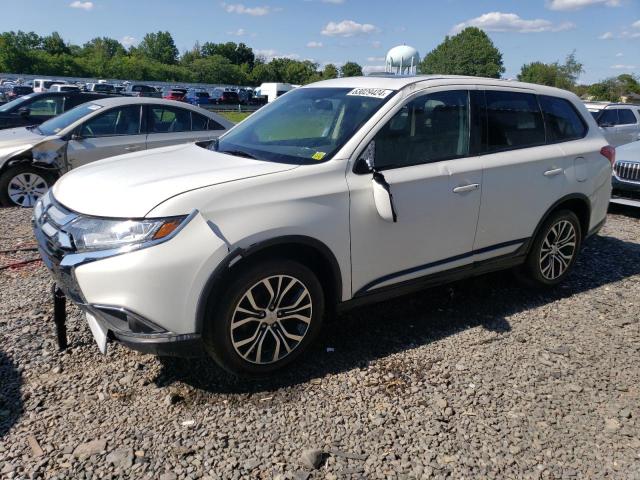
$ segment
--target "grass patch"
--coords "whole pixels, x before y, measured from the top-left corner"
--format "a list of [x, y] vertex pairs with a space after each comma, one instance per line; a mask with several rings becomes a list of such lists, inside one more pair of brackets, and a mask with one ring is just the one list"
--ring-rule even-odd
[[217, 113], [225, 118], [230, 121], [235, 123], [239, 123], [240, 122], [246, 118], [251, 115], [252, 112], [215, 112]]

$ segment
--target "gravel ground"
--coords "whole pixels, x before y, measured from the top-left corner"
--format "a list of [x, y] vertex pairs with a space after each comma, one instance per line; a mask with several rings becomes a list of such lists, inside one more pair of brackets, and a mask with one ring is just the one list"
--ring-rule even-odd
[[[106, 356], [100, 355], [77, 308], [70, 308], [69, 328], [72, 347], [66, 354], [57, 354], [51, 320], [50, 277], [40, 262], [27, 263], [18, 268], [0, 270], [0, 478], [258, 478], [300, 479], [375, 478], [640, 478], [640, 215], [630, 210], [612, 211], [602, 233], [587, 243], [573, 276], [563, 287], [549, 292], [531, 292], [516, 285], [509, 274], [490, 275], [353, 311], [328, 325], [313, 352], [287, 372], [267, 381], [249, 382], [232, 379], [205, 361], [181, 361], [144, 356], [113, 344]], [[2, 209], [0, 213], [0, 250], [32, 247], [28, 210]], [[0, 266], [36, 257], [35, 251], [6, 252], [0, 253]]]

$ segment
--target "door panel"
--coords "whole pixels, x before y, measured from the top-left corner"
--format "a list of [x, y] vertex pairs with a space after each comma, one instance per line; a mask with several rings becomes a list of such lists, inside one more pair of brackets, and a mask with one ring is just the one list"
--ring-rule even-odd
[[375, 167], [381, 170], [393, 196], [397, 219], [395, 223], [383, 220], [378, 213], [374, 201], [371, 173], [359, 174], [348, 172], [347, 179], [350, 191], [352, 272], [352, 287], [354, 292], [364, 293], [392, 284], [470, 263], [480, 203], [482, 179], [481, 161], [476, 157], [469, 157], [469, 115], [468, 90], [451, 91], [443, 90], [426, 95], [419, 95], [400, 108], [397, 112], [375, 135]]
[[74, 168], [97, 160], [142, 150], [146, 150], [146, 135], [141, 128], [141, 106], [126, 106], [111, 109], [88, 120], [77, 129], [75, 138], [69, 141], [67, 151], [67, 159], [71, 167]]

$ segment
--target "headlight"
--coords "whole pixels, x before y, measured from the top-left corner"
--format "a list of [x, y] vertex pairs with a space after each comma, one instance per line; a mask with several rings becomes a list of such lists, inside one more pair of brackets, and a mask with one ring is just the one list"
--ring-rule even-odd
[[72, 236], [76, 249], [80, 251], [110, 249], [129, 246], [133, 248], [145, 243], [165, 238], [172, 234], [182, 223], [188, 217], [183, 216], [160, 219], [136, 220], [111, 220], [96, 218], [80, 217], [64, 228]]

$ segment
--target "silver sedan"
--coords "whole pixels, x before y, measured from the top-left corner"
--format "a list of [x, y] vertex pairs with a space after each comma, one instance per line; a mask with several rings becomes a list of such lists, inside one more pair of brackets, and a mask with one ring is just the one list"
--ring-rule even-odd
[[0, 131], [0, 204], [7, 206], [15, 205], [27, 207], [33, 206], [59, 176], [69, 170], [97, 160], [137, 151], [191, 142], [210, 141], [218, 137], [233, 125], [221, 116], [203, 109], [180, 102], [150, 98], [113, 97], [83, 104], [35, 127], [16, 128]]

